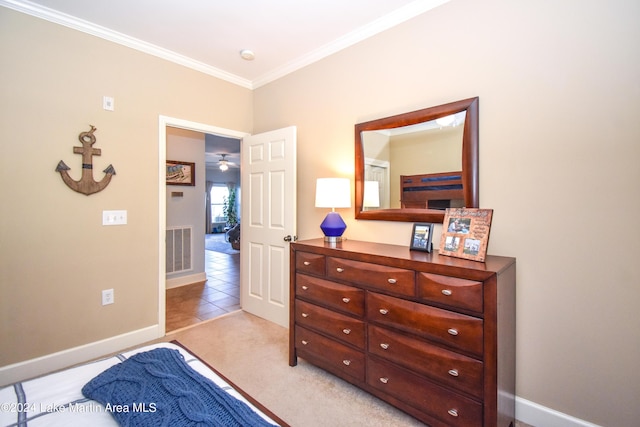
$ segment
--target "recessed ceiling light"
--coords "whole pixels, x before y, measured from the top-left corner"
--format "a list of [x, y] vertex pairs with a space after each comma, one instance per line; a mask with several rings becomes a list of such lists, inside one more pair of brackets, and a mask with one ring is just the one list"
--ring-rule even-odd
[[254, 52], [248, 49], [244, 49], [240, 51], [240, 56], [244, 59], [250, 61], [254, 59], [255, 57], [255, 56]]

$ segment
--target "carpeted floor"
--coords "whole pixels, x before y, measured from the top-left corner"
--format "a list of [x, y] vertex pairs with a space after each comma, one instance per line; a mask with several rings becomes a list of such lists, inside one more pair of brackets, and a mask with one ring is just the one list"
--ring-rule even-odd
[[[319, 427], [332, 426], [351, 427], [424, 426], [420, 422], [365, 392], [300, 359], [296, 367], [288, 367], [288, 330], [275, 324], [242, 311], [238, 311], [165, 336], [161, 341], [177, 340], [263, 404], [293, 427]], [[524, 423], [517, 422], [515, 427], [527, 427]]]
[[230, 243], [226, 242], [224, 233], [216, 233], [214, 234], [209, 234], [205, 235], [205, 249], [208, 250], [232, 255], [240, 252], [239, 250], [235, 250], [232, 248]]

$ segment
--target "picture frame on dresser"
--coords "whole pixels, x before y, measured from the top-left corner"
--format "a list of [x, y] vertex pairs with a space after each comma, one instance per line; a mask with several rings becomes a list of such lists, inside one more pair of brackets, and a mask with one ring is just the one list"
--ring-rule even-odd
[[414, 250], [428, 252], [432, 252], [433, 248], [432, 239], [434, 224], [432, 223], [414, 223], [411, 236], [410, 246], [410, 250]]
[[465, 208], [446, 208], [439, 250], [440, 255], [451, 256], [475, 261], [484, 262], [486, 258], [489, 237], [493, 213], [493, 209]]

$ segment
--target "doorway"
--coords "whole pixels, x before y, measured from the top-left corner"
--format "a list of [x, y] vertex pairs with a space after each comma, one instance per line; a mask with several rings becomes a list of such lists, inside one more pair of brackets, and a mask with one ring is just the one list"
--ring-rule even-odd
[[[165, 183], [165, 179], [167, 144], [167, 128], [171, 127], [229, 138], [241, 139], [249, 134], [246, 133], [170, 117], [159, 116], [159, 178], [159, 225], [158, 229], [159, 251], [159, 268], [158, 275], [159, 279], [158, 308], [158, 323], [160, 336], [164, 336], [167, 331], [167, 318], [166, 253], [167, 244], [165, 240], [167, 219], [167, 193]], [[193, 294], [198, 292], [197, 287], [201, 287], [200, 293], [212, 299], [215, 292], [221, 292], [220, 283], [216, 283], [218, 289], [206, 290], [206, 280], [201, 283], [196, 283], [192, 290], [183, 289], [183, 292]], [[232, 260], [225, 262], [227, 270], [234, 269], [239, 276], [240, 260], [238, 255], [237, 263]], [[218, 303], [227, 305], [227, 309], [233, 308], [229, 301], [223, 302]], [[211, 262], [221, 265], [222, 261], [214, 258]], [[211, 308], [204, 305], [201, 314]], [[223, 272], [214, 273], [214, 278]], [[185, 299], [183, 295], [183, 303], [187, 305], [195, 303], [184, 303]], [[225, 274], [231, 274], [228, 270]], [[226, 289], [228, 293], [233, 291]], [[218, 295], [221, 299], [225, 297]], [[211, 304], [211, 300], [206, 302]]]
[[[239, 173], [239, 164], [225, 163], [226, 168], [220, 168], [217, 159], [210, 161], [209, 151], [219, 152], [223, 148], [219, 145], [210, 144], [210, 135], [206, 135], [206, 184], [205, 188], [208, 210], [206, 214], [206, 230], [200, 230], [204, 237], [203, 257], [205, 280], [166, 290], [166, 331], [170, 332], [200, 323], [240, 309], [240, 251], [229, 242], [225, 231], [233, 222], [239, 222], [239, 199], [234, 196], [240, 192]], [[240, 147], [240, 140], [235, 140], [236, 146], [227, 145], [226, 150], [239, 155]], [[168, 208], [168, 218], [173, 216], [177, 214]], [[202, 137], [201, 133], [191, 132], [198, 138]], [[168, 144], [172, 145], [174, 141], [170, 139]], [[202, 206], [197, 204], [195, 210]], [[194, 241], [200, 241], [194, 236]], [[194, 144], [201, 142], [197, 139]]]

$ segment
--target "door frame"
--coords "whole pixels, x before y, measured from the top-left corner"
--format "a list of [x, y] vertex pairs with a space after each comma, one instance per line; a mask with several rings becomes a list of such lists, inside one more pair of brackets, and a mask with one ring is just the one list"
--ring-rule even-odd
[[165, 239], [166, 233], [166, 135], [166, 127], [172, 127], [199, 132], [213, 134], [241, 139], [250, 135], [250, 133], [228, 129], [177, 118], [161, 115], [159, 115], [158, 168], [158, 245], [159, 249], [158, 256], [158, 336], [163, 338], [166, 334], [166, 243]]

